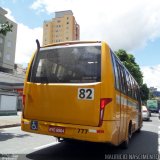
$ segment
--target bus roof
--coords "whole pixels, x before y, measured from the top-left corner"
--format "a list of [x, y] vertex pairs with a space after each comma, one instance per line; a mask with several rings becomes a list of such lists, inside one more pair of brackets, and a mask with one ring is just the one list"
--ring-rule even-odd
[[58, 46], [67, 45], [82, 44], [91, 43], [102, 43], [102, 41], [68, 41], [64, 42], [54, 43], [42, 46], [42, 48], [54, 46]]

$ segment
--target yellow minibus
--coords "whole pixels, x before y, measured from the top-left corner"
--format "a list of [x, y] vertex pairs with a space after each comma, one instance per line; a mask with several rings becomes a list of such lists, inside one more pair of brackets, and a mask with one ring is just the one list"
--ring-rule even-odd
[[106, 42], [96, 41], [83, 41], [63, 42], [41, 47], [37, 40], [37, 49], [31, 60], [27, 70], [24, 86], [23, 101], [23, 111], [21, 125], [22, 131], [54, 136], [61, 140], [70, 139], [97, 142], [110, 143], [116, 146], [122, 144], [123, 147], [127, 148], [128, 146], [129, 140], [135, 131], [140, 131], [142, 124], [141, 101], [139, 87], [136, 81], [116, 56]]

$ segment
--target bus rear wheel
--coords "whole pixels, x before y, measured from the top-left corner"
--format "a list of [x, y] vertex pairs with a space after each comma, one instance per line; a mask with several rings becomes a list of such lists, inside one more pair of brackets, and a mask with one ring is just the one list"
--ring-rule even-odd
[[128, 135], [126, 140], [121, 144], [121, 148], [123, 149], [127, 149], [129, 145], [129, 142], [132, 136], [132, 124], [130, 122], [128, 129]]

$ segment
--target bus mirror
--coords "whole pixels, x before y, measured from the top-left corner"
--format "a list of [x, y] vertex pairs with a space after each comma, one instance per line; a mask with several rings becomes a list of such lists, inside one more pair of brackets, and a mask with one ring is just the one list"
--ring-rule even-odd
[[40, 44], [38, 39], [36, 39], [37, 48], [38, 52], [40, 48]]

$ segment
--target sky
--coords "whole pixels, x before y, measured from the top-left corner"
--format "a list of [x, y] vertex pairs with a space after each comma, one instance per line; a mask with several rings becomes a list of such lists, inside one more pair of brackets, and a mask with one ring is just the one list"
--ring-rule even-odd
[[54, 16], [54, 12], [59, 11], [68, 10], [72, 10], [77, 22], [80, 26], [80, 40], [103, 40], [107, 42], [112, 49], [112, 50], [116, 51], [119, 49], [123, 49], [127, 51], [127, 53], [133, 54], [138, 65], [139, 65], [144, 77], [144, 83], [146, 83], [148, 87], [156, 87], [160, 92], [160, 0], [0, 0], [0, 6], [8, 11], [7, 17], [17, 23], [18, 25], [16, 52], [15, 62], [21, 64], [27, 64], [29, 61], [33, 52], [36, 50], [36, 45], [35, 40], [38, 39], [42, 45], [43, 25], [44, 20], [51, 20]]

